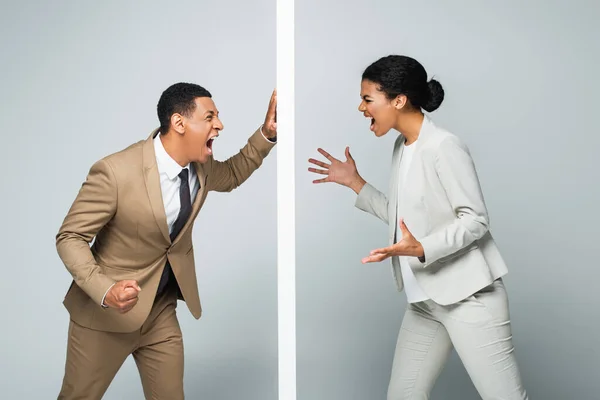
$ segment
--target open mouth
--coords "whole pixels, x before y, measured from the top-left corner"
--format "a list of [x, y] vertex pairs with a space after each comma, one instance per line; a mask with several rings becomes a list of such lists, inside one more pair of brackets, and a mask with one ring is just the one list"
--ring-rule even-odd
[[208, 153], [211, 154], [212, 154], [213, 146], [213, 144], [215, 137], [208, 139], [206, 146], [207, 144]]
[[370, 130], [373, 131], [374, 131], [375, 121], [375, 119], [373, 118], [371, 118]]

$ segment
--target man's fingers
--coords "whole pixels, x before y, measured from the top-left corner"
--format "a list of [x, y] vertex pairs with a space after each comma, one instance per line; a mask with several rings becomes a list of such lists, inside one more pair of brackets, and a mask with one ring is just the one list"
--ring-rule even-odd
[[315, 180], [313, 180], [313, 183], [316, 184], [329, 182], [328, 177], [326, 178]]
[[328, 171], [327, 170], [323, 170], [314, 168], [308, 168], [308, 171], [315, 173], [324, 175], [328, 175]]
[[138, 287], [128, 286], [124, 286], [121, 290], [117, 292], [116, 297], [118, 301], [126, 301], [132, 299], [137, 298], [139, 293]]
[[124, 288], [130, 287], [135, 289], [137, 290], [141, 290], [141, 288], [139, 286], [137, 281], [135, 280], [123, 280], [122, 283]]
[[267, 119], [270, 120], [276, 121], [276, 113], [277, 99], [276, 90], [274, 90], [270, 99], [267, 115]]
[[274, 105], [274, 113], [273, 120], [275, 125], [274, 127], [276, 130], [277, 114], [277, 91], [275, 88], [272, 95], [272, 97]]
[[131, 307], [136, 304], [139, 300], [138, 296], [134, 298], [131, 298], [121, 302], [121, 307]]
[[120, 302], [124, 302], [129, 301], [138, 297], [138, 291], [132, 288], [127, 288], [117, 294], [117, 300]]
[[118, 282], [111, 290], [109, 296], [106, 301], [109, 306], [116, 309], [120, 312], [126, 312], [138, 303], [138, 296], [141, 289], [135, 280], [124, 280]]
[[308, 161], [313, 164], [326, 169], [329, 169], [330, 165], [315, 159], [311, 158]]
[[140, 298], [136, 297], [134, 298], [133, 298], [125, 302], [126, 305], [129, 306], [133, 306], [140, 300], [138, 299]]
[[137, 289], [129, 287], [128, 287], [124, 289], [122, 293], [123, 293], [125, 299], [130, 299], [137, 298], [139, 293], [139, 292]]
[[129, 311], [137, 304], [138, 300], [137, 296], [136, 298], [123, 302], [119, 305], [119, 310], [121, 313], [125, 313]]
[[125, 281], [121, 281], [124, 289], [129, 287], [134, 289], [138, 291], [138, 292], [142, 290], [141, 289], [138, 284], [136, 280], [123, 280]]

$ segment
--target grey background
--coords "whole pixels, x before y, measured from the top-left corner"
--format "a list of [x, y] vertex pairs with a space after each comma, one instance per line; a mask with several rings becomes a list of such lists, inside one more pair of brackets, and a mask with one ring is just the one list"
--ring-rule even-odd
[[[84, 2], [62, 0], [51, 2], [3, 2], [0, 14], [0, 50], [2, 154], [1, 160], [2, 186], [1, 207], [3, 211], [1, 301], [3, 308], [0, 366], [1, 397], [7, 399], [56, 399], [63, 375], [68, 323], [68, 315], [61, 303], [71, 280], [55, 251], [54, 237], [93, 161], [145, 138], [157, 125], [156, 104], [162, 91], [177, 81], [191, 81], [207, 87], [213, 94], [225, 128], [215, 147], [215, 156], [221, 160], [236, 153], [264, 119], [271, 92], [275, 85], [275, 1], [267, 0], [248, 2], [224, 0], [208, 2], [181, 1], [132, 3], [116, 1]], [[178, 311], [184, 337], [186, 399], [277, 399], [276, 199], [276, 149], [244, 186], [229, 194], [211, 193], [195, 224], [194, 237], [200, 293], [205, 315], [197, 322], [180, 301]], [[130, 358], [119, 372], [105, 399], [144, 398], [135, 362]]]
[[[600, 5], [591, 1], [485, 1], [374, 1], [302, 0], [296, 4], [296, 62], [297, 252], [298, 400], [385, 400], [394, 347], [406, 302], [393, 283], [389, 263], [362, 265], [359, 261], [372, 249], [387, 245], [385, 225], [353, 207], [355, 196], [351, 190], [332, 184], [314, 187], [306, 159], [320, 155], [315, 151], [319, 145], [341, 159], [348, 144], [362, 176], [381, 190], [387, 191], [394, 131], [379, 140], [368, 130], [369, 122], [358, 111], [361, 72], [373, 61], [388, 54], [408, 54], [420, 61], [446, 88], [446, 101], [432, 116], [437, 123], [462, 137], [472, 150], [491, 216], [492, 231], [510, 267], [505, 281], [509, 294], [516, 351], [530, 399], [557, 400], [590, 400], [599, 399], [599, 300], [596, 292], [600, 275], [596, 253], [599, 221], [598, 126], [594, 114], [598, 111], [600, 83], [597, 78], [600, 56], [597, 22], [600, 17]], [[467, 400], [479, 398], [455, 352], [433, 391], [432, 399]]]

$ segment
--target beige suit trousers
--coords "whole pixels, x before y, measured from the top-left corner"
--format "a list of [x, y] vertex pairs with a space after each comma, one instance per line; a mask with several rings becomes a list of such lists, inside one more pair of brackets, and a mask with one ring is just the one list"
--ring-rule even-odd
[[58, 399], [63, 400], [83, 399], [88, 400], [100, 400], [106, 391], [118, 371], [128, 356], [132, 354], [140, 373], [145, 399], [184, 400], [183, 383], [184, 359], [182, 335], [176, 314], [177, 299], [175, 293], [167, 292], [156, 300], [147, 319], [140, 329], [130, 333], [118, 333], [93, 330], [81, 326], [70, 320], [65, 373], [61, 390]]

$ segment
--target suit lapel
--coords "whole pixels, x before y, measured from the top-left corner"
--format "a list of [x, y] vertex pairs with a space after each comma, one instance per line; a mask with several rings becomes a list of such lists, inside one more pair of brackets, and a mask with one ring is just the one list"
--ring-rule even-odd
[[160, 183], [160, 179], [156, 162], [153, 139], [158, 132], [158, 128], [152, 132], [150, 136], [143, 145], [143, 163], [145, 183], [148, 197], [150, 202], [153, 213], [160, 230], [167, 241], [170, 242], [169, 231], [162, 197], [162, 193]]
[[389, 235], [393, 243], [395, 242], [395, 238], [397, 214], [398, 190], [399, 188], [399, 170], [400, 160], [402, 156], [402, 152], [404, 147], [404, 139], [403, 135], [400, 135], [395, 142], [392, 163], [392, 168], [389, 197], [389, 207], [388, 211], [389, 221], [389, 228], [390, 230]]
[[[416, 143], [416, 147], [412, 156], [412, 159], [406, 179], [399, 175], [399, 170], [400, 162], [404, 148], [404, 138], [401, 134], [399, 140], [400, 141], [397, 160], [394, 166], [396, 187], [391, 191], [395, 199], [393, 212], [394, 218], [393, 222], [394, 226], [394, 232], [396, 233], [399, 229], [397, 221], [398, 217], [401, 216], [404, 211], [405, 194], [407, 191], [407, 185], [411, 178], [415, 176], [413, 172], [411, 171], [414, 165], [417, 165], [421, 149], [430, 137], [432, 132], [435, 128], [432, 121], [425, 114], [422, 124], [418, 139]], [[396, 241], [395, 235], [394, 240]]]
[[201, 203], [205, 193], [206, 183], [206, 175], [203, 166], [199, 163], [193, 163], [196, 173], [197, 178], [199, 183], [199, 188], [193, 203], [192, 206], [192, 211], [190, 214], [190, 216], [181, 230], [178, 234], [173, 241], [173, 244], [177, 243], [185, 232], [187, 231], [195, 219], [199, 211]]
[[[162, 192], [160, 184], [160, 179], [156, 162], [153, 139], [158, 133], [158, 129], [155, 129], [143, 145], [143, 159], [145, 183], [152, 210], [157, 223], [163, 235], [170, 244], [171, 242], [162, 196]], [[192, 206], [192, 211], [186, 223], [171, 244], [177, 243], [193, 222], [199, 211], [206, 188], [206, 175], [203, 166], [199, 163], [193, 163], [199, 184], [199, 188]]]

